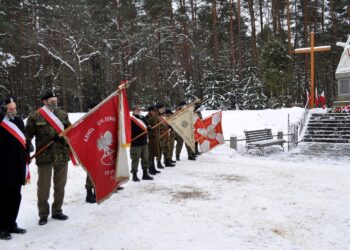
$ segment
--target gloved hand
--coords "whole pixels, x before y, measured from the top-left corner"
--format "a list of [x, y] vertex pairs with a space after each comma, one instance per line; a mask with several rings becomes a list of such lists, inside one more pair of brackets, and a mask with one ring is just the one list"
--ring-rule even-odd
[[26, 145], [26, 152], [29, 154], [34, 151], [34, 147], [31, 142], [27, 142]]
[[63, 136], [61, 136], [58, 134], [56, 134], [53, 139], [54, 142], [59, 142], [57, 143], [65, 144], [65, 140]]
[[150, 126], [147, 126], [147, 131], [149, 132], [153, 130], [152, 126], [148, 125]]

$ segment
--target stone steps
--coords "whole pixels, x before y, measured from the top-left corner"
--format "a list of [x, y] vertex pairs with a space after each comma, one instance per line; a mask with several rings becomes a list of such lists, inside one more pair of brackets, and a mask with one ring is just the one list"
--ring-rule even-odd
[[337, 143], [350, 143], [350, 114], [326, 113], [313, 113], [310, 118], [302, 141], [307, 142]]

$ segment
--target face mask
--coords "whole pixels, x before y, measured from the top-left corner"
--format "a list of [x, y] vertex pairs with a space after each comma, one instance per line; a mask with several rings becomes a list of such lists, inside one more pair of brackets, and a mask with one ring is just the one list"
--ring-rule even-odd
[[52, 102], [54, 103], [47, 103], [47, 105], [46, 105], [48, 109], [52, 110], [52, 111], [56, 109], [57, 109], [57, 102]]
[[9, 119], [12, 119], [16, 117], [17, 115], [17, 111], [12, 111], [14, 112], [8, 112], [7, 115]]

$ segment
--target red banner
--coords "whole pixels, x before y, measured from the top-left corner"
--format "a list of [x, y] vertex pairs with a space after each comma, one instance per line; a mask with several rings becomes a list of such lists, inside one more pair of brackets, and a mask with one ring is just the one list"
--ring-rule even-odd
[[118, 95], [115, 95], [108, 100], [104, 102], [91, 111], [88, 115], [66, 132], [65, 136], [70, 145], [80, 162], [89, 174], [95, 188], [96, 195], [96, 199], [98, 203], [109, 197], [118, 186], [118, 184], [115, 179], [116, 164], [118, 144], [118, 132], [119, 100]]

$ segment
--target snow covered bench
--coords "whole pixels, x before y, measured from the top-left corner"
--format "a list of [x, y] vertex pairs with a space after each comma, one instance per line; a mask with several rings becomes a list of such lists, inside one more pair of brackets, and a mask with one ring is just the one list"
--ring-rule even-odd
[[282, 139], [273, 139], [273, 137], [271, 129], [262, 129], [264, 130], [260, 130], [244, 131], [246, 140], [246, 146], [247, 152], [251, 149], [259, 149], [262, 153], [263, 156], [264, 154], [264, 148], [269, 146], [278, 145], [282, 147], [282, 148], [284, 152], [284, 148], [283, 146], [286, 141]]

